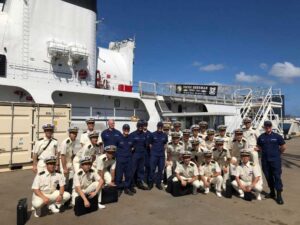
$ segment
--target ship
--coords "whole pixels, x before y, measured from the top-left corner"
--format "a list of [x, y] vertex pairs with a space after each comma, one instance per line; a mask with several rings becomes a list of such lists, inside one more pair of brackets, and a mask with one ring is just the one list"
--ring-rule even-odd
[[[158, 121], [181, 121], [183, 128], [187, 128], [202, 121], [207, 121], [210, 127], [216, 129], [218, 125], [225, 124], [229, 133], [242, 126], [243, 119], [247, 117], [252, 118], [254, 128], [261, 130], [265, 120], [272, 120], [275, 132], [283, 133], [282, 129], [284, 105], [284, 96], [280, 89], [275, 89], [271, 87], [245, 87], [233, 85], [186, 84], [134, 81], [133, 77], [136, 42], [134, 38], [118, 41], [111, 41], [108, 47], [97, 46], [97, 33], [101, 31], [101, 21], [97, 12], [97, 0], [0, 0], [0, 102], [13, 103], [57, 105], [71, 105], [70, 123], [84, 130], [86, 118], [94, 117], [97, 122], [97, 129], [101, 130], [105, 129], [107, 119], [114, 119], [116, 123], [116, 128], [120, 129], [124, 123], [128, 123], [134, 131], [138, 119], [147, 120], [151, 131], [155, 130]], [[31, 147], [39, 136], [40, 130], [33, 138]]]

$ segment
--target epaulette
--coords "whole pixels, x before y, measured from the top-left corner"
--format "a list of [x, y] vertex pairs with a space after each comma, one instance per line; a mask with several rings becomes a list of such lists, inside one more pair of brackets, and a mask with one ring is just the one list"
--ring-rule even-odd
[[179, 142], [179, 145], [183, 145], [183, 143], [181, 142]]
[[107, 157], [105, 157], [101, 160], [106, 161]]
[[57, 141], [57, 139], [53, 137], [52, 139]]
[[39, 138], [38, 141], [40, 141], [44, 139], [45, 138]]
[[38, 174], [41, 175], [45, 174], [45, 171], [43, 171]]
[[84, 131], [83, 134], [87, 133], [87, 131]]
[[70, 143], [70, 139], [69, 138], [66, 142], [68, 145]]
[[226, 136], [229, 137], [230, 137], [230, 134], [227, 133]]
[[228, 150], [229, 149], [223, 148], [223, 151], [227, 152]]
[[182, 161], [179, 163], [183, 165], [185, 163]]
[[61, 172], [59, 171], [55, 171], [56, 173], [61, 174]]
[[211, 160], [211, 163], [217, 163], [215, 161]]
[[218, 148], [213, 148], [212, 151], [216, 151], [217, 149]]
[[242, 139], [243, 142], [248, 142], [244, 139]]
[[89, 149], [93, 146], [91, 145], [89, 145], [88, 148]]
[[190, 166], [194, 167], [194, 163], [190, 163]]
[[256, 165], [252, 162], [250, 162], [251, 167], [252, 166], [254, 166]]
[[94, 145], [97, 147], [100, 147], [100, 145], [98, 144]]
[[82, 175], [83, 171], [80, 171], [76, 174], [81, 175]]
[[238, 140], [234, 139], [233, 140], [232, 142], [236, 142]]
[[203, 166], [207, 163], [204, 162], [200, 165]]
[[173, 142], [168, 142], [168, 145], [171, 145], [172, 143]]
[[253, 130], [255, 130], [257, 129], [252, 127]]
[[95, 171], [91, 168], [91, 169], [88, 171], [92, 173], [93, 172]]

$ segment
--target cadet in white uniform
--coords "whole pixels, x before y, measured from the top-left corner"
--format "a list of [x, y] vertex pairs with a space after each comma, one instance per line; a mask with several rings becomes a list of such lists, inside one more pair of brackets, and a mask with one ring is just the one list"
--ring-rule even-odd
[[243, 130], [241, 129], [236, 129], [234, 132], [234, 138], [232, 141], [230, 151], [231, 155], [230, 174], [231, 176], [235, 176], [236, 170], [236, 168], [240, 161], [240, 152], [242, 149], [246, 149], [248, 148], [248, 144], [246, 139], [243, 136]]
[[229, 150], [230, 148], [231, 139], [229, 135], [226, 134], [226, 132], [227, 126], [223, 125], [219, 125], [217, 129], [218, 129], [218, 134], [214, 137], [218, 138], [222, 138], [224, 141], [224, 146], [223, 144], [224, 148], [225, 148]]
[[191, 152], [187, 151], [186, 151], [182, 153], [182, 162], [179, 163], [175, 170], [176, 177], [173, 178], [173, 182], [175, 182], [180, 181], [181, 185], [185, 187], [186, 186], [189, 184], [193, 185], [193, 194], [197, 194], [197, 190], [200, 186], [200, 181], [198, 180], [199, 172], [197, 166], [194, 162], [191, 161], [191, 156], [192, 156]]
[[204, 139], [202, 139], [199, 135], [199, 125], [195, 124], [196, 125], [192, 125], [191, 128], [192, 134], [190, 138], [190, 141], [194, 140], [198, 140], [201, 145], [205, 145], [205, 143]]
[[69, 179], [73, 178], [74, 173], [73, 166], [73, 157], [74, 153], [75, 143], [79, 129], [76, 127], [71, 127], [73, 128], [69, 128], [68, 133], [69, 131], [69, 137], [64, 140], [61, 144], [59, 149], [59, 153], [61, 162], [60, 164], [60, 168], [61, 174], [62, 172], [66, 179], [66, 183], [68, 186]]
[[85, 156], [80, 159], [80, 166], [81, 168], [75, 173], [74, 178], [73, 186], [72, 199], [72, 204], [75, 205], [75, 200], [77, 196], [81, 196], [84, 202], [85, 207], [90, 207], [90, 203], [87, 198], [92, 198], [96, 196], [98, 193], [98, 207], [101, 209], [106, 207], [100, 204], [101, 200], [101, 188], [103, 184], [103, 180], [101, 178], [98, 174], [96, 170], [92, 169], [92, 158], [89, 156]]
[[214, 148], [215, 144], [215, 130], [213, 129], [208, 129], [207, 131], [207, 135], [205, 139], [205, 146], [208, 150], [212, 150]]
[[[38, 173], [35, 177], [32, 186], [33, 193], [32, 200], [32, 205], [35, 210], [34, 216], [39, 218], [40, 214], [40, 209], [45, 205], [47, 205], [49, 209], [53, 213], [58, 213], [60, 206], [70, 199], [70, 194], [64, 191], [65, 180], [62, 174], [55, 172], [56, 161], [57, 161], [55, 156], [47, 156], [44, 160], [47, 168], [43, 171]], [[59, 190], [57, 190], [58, 184], [59, 186]]]
[[115, 158], [116, 146], [112, 145], [107, 145], [104, 150], [105, 152], [106, 153], [98, 157], [97, 162], [97, 169], [99, 174], [102, 178], [104, 180], [104, 184], [111, 186], [116, 186], [115, 181], [115, 176], [116, 160]]
[[255, 164], [260, 167], [258, 154], [257, 141], [259, 135], [258, 131], [253, 128], [251, 124], [252, 122], [251, 118], [246, 117], [243, 121], [244, 124], [243, 133], [244, 138], [247, 140], [248, 144], [248, 150], [250, 150], [251, 154], [251, 159], [254, 163]]
[[173, 124], [174, 132], [176, 132], [180, 134], [180, 138], [182, 138], [183, 132], [181, 130], [181, 122], [179, 121], [175, 121]]
[[261, 200], [262, 183], [261, 173], [259, 167], [250, 161], [251, 152], [249, 150], [243, 149], [240, 154], [242, 159], [240, 165], [237, 167], [236, 178], [233, 182], [232, 180], [232, 185], [239, 193], [241, 198], [244, 198], [244, 192], [251, 192], [252, 190], [256, 192], [257, 200]]
[[[84, 156], [89, 156], [91, 157], [93, 162], [95, 162], [96, 159], [96, 157], [99, 153], [100, 149], [100, 147], [97, 143], [98, 141], [99, 133], [94, 131], [90, 135], [89, 133], [90, 142], [82, 147], [78, 152], [77, 151], [73, 160], [73, 165], [75, 174], [78, 170], [79, 170], [80, 166], [79, 160]], [[92, 166], [96, 167], [96, 163], [94, 163], [94, 165]]]
[[189, 150], [193, 147], [192, 146], [189, 139], [190, 139], [190, 137], [191, 131], [188, 129], [184, 129], [183, 131], [182, 140], [181, 140], [183, 144], [184, 151], [191, 151]]
[[203, 149], [205, 149], [205, 147], [201, 146], [200, 145], [199, 141], [197, 140], [194, 140], [190, 141], [192, 145], [192, 149], [191, 147], [190, 151], [192, 154], [192, 160], [197, 166], [198, 168], [201, 163], [202, 163], [204, 158], [203, 153]]
[[171, 126], [171, 122], [165, 121], [163, 123], [163, 131], [166, 135], [167, 133], [168, 139], [168, 141], [171, 142], [172, 140], [171, 133], [170, 132]]
[[205, 191], [204, 193], [207, 194], [209, 193], [211, 184], [215, 184], [216, 194], [218, 197], [222, 197], [221, 192], [222, 185], [223, 179], [221, 175], [221, 169], [218, 163], [217, 162], [212, 160], [212, 151], [207, 149], [204, 153], [205, 162], [199, 167], [199, 172], [201, 181], [200, 182], [201, 186], [204, 187]]
[[180, 134], [176, 132], [172, 132], [171, 134], [172, 138], [172, 142], [169, 142], [167, 146], [167, 151], [166, 170], [166, 175], [168, 179], [171, 175], [172, 177], [173, 172], [175, 169], [177, 165], [180, 160], [181, 153], [184, 151], [183, 148], [183, 144], [180, 140]]
[[214, 161], [216, 161], [219, 165], [222, 171], [223, 179], [223, 184], [222, 184], [224, 191], [226, 188], [226, 182], [229, 178], [229, 167], [231, 159], [231, 155], [229, 150], [224, 147], [224, 139], [220, 138], [216, 138], [215, 142], [215, 146], [212, 151], [213, 151], [213, 155], [212, 156]]
[[[33, 150], [33, 170], [35, 173], [39, 173], [43, 171], [46, 167], [46, 165], [44, 162], [45, 159], [50, 156], [57, 156], [58, 154], [57, 148], [58, 144], [56, 139], [53, 136], [54, 129], [54, 125], [50, 124], [47, 124], [42, 127], [45, 133], [45, 134], [44, 138], [40, 138], [36, 143]], [[59, 170], [59, 160], [57, 160], [56, 170]]]
[[[87, 130], [82, 133], [80, 138], [80, 142], [81, 146], [83, 146], [90, 143], [89, 135], [92, 133], [96, 132], [95, 127], [95, 120], [94, 118], [90, 118], [86, 120], [87, 128]], [[103, 144], [102, 140], [100, 132], [99, 131], [98, 143], [96, 144], [101, 145]]]
[[204, 141], [207, 135], [207, 132], [206, 131], [208, 127], [208, 123], [206, 121], [202, 121], [200, 122], [199, 123], [200, 133], [199, 135]]

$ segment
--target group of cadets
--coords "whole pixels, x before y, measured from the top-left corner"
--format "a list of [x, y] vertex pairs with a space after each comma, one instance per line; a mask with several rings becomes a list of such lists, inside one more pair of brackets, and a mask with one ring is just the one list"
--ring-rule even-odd
[[[258, 150], [256, 146], [258, 135], [257, 131], [251, 127], [251, 118], [244, 119], [244, 128], [235, 130], [232, 138], [226, 132], [226, 126], [222, 125], [218, 126], [217, 131], [208, 128], [208, 124], [204, 121], [194, 125], [189, 129], [181, 130], [181, 123], [177, 121], [172, 124], [168, 122], [157, 122], [157, 131], [151, 132], [147, 129], [147, 121], [139, 120], [137, 124], [137, 129], [131, 133], [129, 124], [124, 124], [121, 132], [116, 129], [114, 120], [108, 120], [108, 128], [100, 134], [95, 130], [95, 121], [92, 117], [86, 121], [87, 129], [80, 137], [81, 148], [76, 152], [75, 143], [79, 129], [75, 127], [69, 128], [69, 137], [59, 144], [53, 136], [54, 126], [50, 124], [43, 126], [45, 136], [36, 142], [33, 152], [33, 170], [36, 174], [32, 187], [33, 191], [32, 204], [35, 210], [35, 216], [39, 217], [39, 209], [46, 204], [53, 213], [59, 212], [59, 207], [71, 198], [74, 205], [76, 196], [82, 196], [85, 207], [89, 207], [89, 199], [98, 195], [99, 208], [106, 208], [101, 203], [101, 191], [104, 186], [118, 187], [119, 195], [123, 191], [130, 196], [137, 192], [135, 187], [144, 190], [151, 190], [154, 185], [160, 190], [164, 189], [162, 183], [163, 179], [173, 182], [178, 182], [184, 187], [188, 185], [193, 185], [193, 194], [197, 194], [201, 189], [208, 195], [213, 183], [217, 197], [222, 197], [222, 190], [226, 190], [226, 181], [231, 179], [233, 188], [243, 197], [245, 192], [253, 191], [257, 193], [257, 200], [261, 200], [262, 182], [261, 170], [258, 158]], [[73, 179], [72, 191], [68, 192], [63, 189], [69, 184], [71, 179]]]

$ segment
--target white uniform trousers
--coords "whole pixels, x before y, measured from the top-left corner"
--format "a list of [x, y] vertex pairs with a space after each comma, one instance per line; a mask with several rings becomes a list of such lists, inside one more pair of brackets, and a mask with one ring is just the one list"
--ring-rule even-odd
[[[201, 186], [201, 183], [198, 179], [196, 180], [192, 183], [193, 187], [194, 192], [195, 191]], [[191, 179], [193, 178], [186, 178], [182, 176], [180, 176], [182, 179], [187, 181]], [[178, 181], [177, 177], [175, 177], [171, 180], [174, 182], [177, 182]]]
[[[214, 184], [215, 186], [216, 191], [221, 192], [223, 181], [223, 177], [220, 175], [216, 176], [218, 177], [212, 177], [210, 180], [210, 184]], [[201, 179], [200, 184], [204, 189], [205, 187], [204, 188], [204, 183]], [[207, 182], [207, 177], [205, 176], [204, 177], [204, 178]]]
[[[82, 189], [83, 193], [87, 195], [92, 192], [94, 192], [99, 184], [100, 183], [96, 181], [94, 182], [87, 187], [86, 189]], [[73, 189], [72, 196], [72, 204], [75, 205], [75, 201], [76, 197], [80, 196], [79, 195], [75, 190], [76, 189]], [[101, 202], [101, 188], [98, 193], [98, 202]]]
[[[256, 184], [254, 188], [253, 187], [253, 191], [258, 192], [256, 193], [260, 193], [262, 190], [263, 189], [262, 184], [262, 180], [260, 179]], [[244, 194], [243, 190], [239, 188], [238, 184], [236, 180], [234, 180], [233, 182], [232, 180], [232, 185], [235, 190], [239, 192], [240, 195]], [[252, 182], [251, 181], [247, 182], [242, 180], [239, 181], [243, 184], [241, 185], [247, 186], [251, 185]]]
[[[44, 204], [43, 199], [33, 193], [32, 200], [32, 206], [36, 209], [37, 209], [41, 208]], [[50, 194], [43, 193], [50, 201], [49, 200], [49, 205], [56, 203], [56, 199], [59, 195], [60, 192], [57, 190], [56, 190]], [[63, 204], [71, 198], [70, 193], [66, 192], [64, 192], [62, 202], [59, 204]]]

